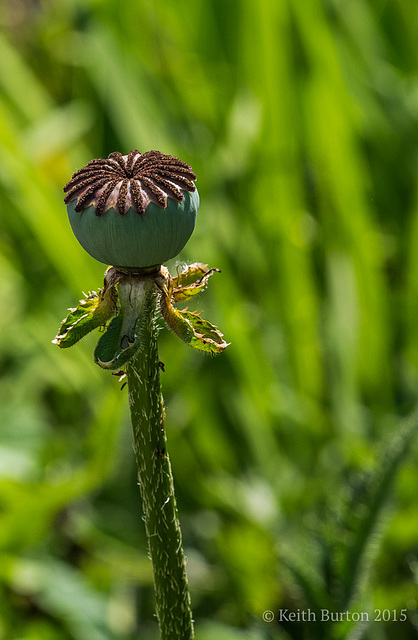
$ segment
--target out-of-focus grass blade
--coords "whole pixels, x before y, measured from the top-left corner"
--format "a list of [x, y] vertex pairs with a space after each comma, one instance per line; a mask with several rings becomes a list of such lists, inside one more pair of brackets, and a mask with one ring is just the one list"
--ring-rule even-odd
[[28, 122], [31, 122], [44, 117], [49, 110], [53, 105], [51, 98], [44, 84], [41, 83], [26, 62], [19, 54], [16, 48], [8, 41], [4, 35], [0, 31], [0, 83], [3, 92], [9, 96], [14, 103], [14, 107], [18, 114], [24, 115]]

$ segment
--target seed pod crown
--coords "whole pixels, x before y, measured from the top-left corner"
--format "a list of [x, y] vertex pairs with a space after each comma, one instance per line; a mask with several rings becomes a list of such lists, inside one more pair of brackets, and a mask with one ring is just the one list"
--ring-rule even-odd
[[126, 155], [116, 152], [110, 153], [107, 159], [93, 159], [83, 168], [75, 172], [64, 188], [66, 205], [76, 198], [75, 211], [80, 212], [92, 204], [95, 208], [95, 215], [100, 216], [112, 206], [120, 215], [125, 215], [130, 207], [143, 216], [149, 203], [153, 202], [161, 208], [167, 208], [167, 197], [181, 202], [184, 196], [181, 190], [194, 191], [196, 176], [189, 165], [175, 157], [153, 150], [141, 154], [138, 150], [133, 150]]

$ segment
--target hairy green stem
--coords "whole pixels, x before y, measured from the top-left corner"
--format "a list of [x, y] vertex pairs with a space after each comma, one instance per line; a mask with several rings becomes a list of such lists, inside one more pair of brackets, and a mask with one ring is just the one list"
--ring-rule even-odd
[[193, 626], [181, 533], [175, 497], [171, 467], [167, 451], [164, 421], [165, 415], [161, 390], [157, 338], [158, 331], [155, 319], [157, 292], [153, 282], [145, 279], [130, 278], [119, 284], [119, 297], [122, 307], [139, 307], [140, 313], [135, 330], [140, 339], [140, 348], [127, 364], [127, 372], [130, 408], [134, 439], [134, 448], [137, 460], [139, 484], [143, 505], [145, 525], [151, 560], [153, 564], [157, 614], [162, 640], [189, 640], [194, 637]]

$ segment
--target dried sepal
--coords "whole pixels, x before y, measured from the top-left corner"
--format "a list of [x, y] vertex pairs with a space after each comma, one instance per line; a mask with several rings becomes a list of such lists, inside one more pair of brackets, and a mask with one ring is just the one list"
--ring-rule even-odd
[[[223, 335], [216, 326], [208, 321], [203, 319], [199, 314], [183, 310], [176, 309], [171, 302], [174, 300], [174, 281], [169, 274], [167, 269], [162, 268], [161, 272], [161, 276], [156, 282], [160, 289], [160, 310], [169, 328], [185, 342], [194, 348], [214, 354], [221, 353], [228, 345], [223, 338]], [[202, 280], [207, 276], [200, 289], [193, 291], [197, 294], [205, 285], [213, 270], [207, 270], [206, 265], [198, 265], [205, 268], [204, 275], [200, 278]], [[186, 299], [188, 296], [179, 299]]]
[[193, 264], [185, 266], [182, 271], [173, 278], [173, 288], [172, 297], [175, 302], [183, 301], [188, 299], [204, 290], [210, 277], [216, 272], [220, 272], [220, 270], [215, 268], [209, 269], [207, 265], [200, 263], [193, 263]]

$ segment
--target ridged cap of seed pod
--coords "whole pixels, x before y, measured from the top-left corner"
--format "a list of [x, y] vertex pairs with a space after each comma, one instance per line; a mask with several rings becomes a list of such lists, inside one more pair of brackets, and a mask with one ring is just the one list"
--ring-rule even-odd
[[93, 159], [83, 168], [75, 172], [72, 178], [64, 188], [69, 219], [73, 232], [82, 246], [92, 257], [105, 264], [132, 269], [141, 269], [161, 264], [178, 255], [193, 232], [199, 203], [199, 196], [194, 183], [196, 176], [190, 166], [177, 158], [154, 150], [141, 154], [137, 149], [124, 155], [118, 152], [112, 153], [105, 159]]

